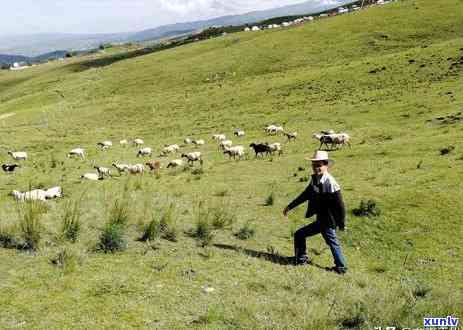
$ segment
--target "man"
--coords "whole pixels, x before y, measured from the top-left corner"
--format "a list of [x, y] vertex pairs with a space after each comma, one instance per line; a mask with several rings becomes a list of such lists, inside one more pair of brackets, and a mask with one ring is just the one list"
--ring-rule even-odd
[[331, 174], [328, 173], [328, 169], [334, 162], [328, 158], [328, 153], [325, 151], [316, 151], [312, 158], [305, 158], [311, 160], [313, 173], [309, 186], [294, 200], [284, 209], [283, 214], [286, 217], [290, 210], [291, 210], [308, 200], [308, 207], [305, 217], [308, 218], [316, 214], [316, 221], [297, 230], [294, 235], [295, 261], [296, 265], [306, 264], [310, 263], [306, 251], [306, 238], [321, 233], [325, 241], [330, 248], [334, 260], [335, 266], [326, 269], [343, 275], [347, 270], [347, 265], [336, 236], [336, 227], [343, 231], [345, 227], [345, 209], [339, 185]]

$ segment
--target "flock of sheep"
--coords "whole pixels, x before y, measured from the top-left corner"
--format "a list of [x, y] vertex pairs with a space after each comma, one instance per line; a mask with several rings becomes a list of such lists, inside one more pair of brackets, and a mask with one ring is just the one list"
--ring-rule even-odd
[[[242, 145], [234, 145], [232, 141], [228, 139], [225, 134], [212, 134], [212, 140], [216, 141], [219, 151], [233, 159], [242, 159], [247, 157], [247, 153], [246, 148]], [[15, 190], [10, 194], [18, 201], [31, 200], [43, 200], [62, 197], [62, 191], [61, 187], [53, 187], [45, 190], [37, 189], [26, 192], [22, 192]], [[328, 148], [332, 149], [335, 147], [350, 146], [350, 136], [346, 133], [336, 133], [331, 130], [313, 134], [314, 138], [320, 141], [320, 148], [324, 145]], [[128, 164], [116, 162], [112, 163], [112, 167], [114, 167], [121, 176], [122, 173], [137, 174], [144, 174], [146, 165], [150, 171], [158, 172], [162, 168], [161, 161], [152, 159], [144, 163]], [[272, 143], [259, 143], [253, 142], [249, 146], [254, 152], [256, 158], [260, 155], [265, 156], [277, 154], [281, 155], [283, 151], [282, 144], [278, 142]], [[203, 165], [202, 155], [200, 151], [191, 151], [193, 152], [182, 153], [180, 158], [174, 159], [168, 161], [167, 168], [175, 168], [187, 165], [194, 165], [195, 161]], [[199, 147], [206, 143], [203, 139], [192, 139], [188, 137], [184, 139], [182, 145], [175, 144], [169, 145], [164, 145], [159, 155], [161, 157], [165, 157], [171, 154], [177, 153], [182, 148], [188, 145]], [[102, 180], [112, 176], [111, 169], [107, 167], [98, 166], [94, 166], [95, 172], [82, 174], [80, 179], [93, 181]], [[288, 142], [297, 138], [297, 132], [286, 132], [282, 126], [270, 125], [264, 128], [266, 135], [281, 135], [286, 136]], [[142, 139], [138, 138], [131, 141], [131, 145], [139, 147], [136, 157], [148, 157], [152, 156], [153, 152], [152, 148], [143, 146], [144, 142]], [[23, 151], [9, 151], [8, 153], [15, 161], [26, 161], [28, 157], [27, 153]], [[75, 157], [81, 159], [85, 159], [86, 155], [84, 148], [76, 148], [69, 151], [67, 158]], [[98, 142], [97, 145], [102, 150], [109, 150], [113, 145], [112, 141], [106, 141]], [[20, 166], [19, 164], [3, 164], [2, 169], [6, 172], [14, 172], [16, 168]], [[238, 129], [234, 131], [234, 137], [241, 138], [245, 136], [245, 131]], [[122, 140], [118, 143], [123, 147], [129, 144], [129, 140]]]

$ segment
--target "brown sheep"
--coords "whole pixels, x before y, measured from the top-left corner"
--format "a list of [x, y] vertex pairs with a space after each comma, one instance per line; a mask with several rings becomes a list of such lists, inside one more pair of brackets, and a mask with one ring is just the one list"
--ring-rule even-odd
[[161, 162], [158, 160], [151, 160], [147, 162], [146, 161], [146, 165], [150, 168], [151, 171], [155, 171], [156, 172], [160, 170], [161, 168]]

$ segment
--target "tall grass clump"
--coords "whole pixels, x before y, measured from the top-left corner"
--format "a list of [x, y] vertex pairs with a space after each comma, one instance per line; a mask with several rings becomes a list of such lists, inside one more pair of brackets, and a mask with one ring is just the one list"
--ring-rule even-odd
[[164, 211], [164, 212], [160, 220], [160, 228], [161, 236], [162, 238], [170, 241], [175, 242], [177, 241], [178, 232], [174, 211], [175, 206], [172, 202]]
[[80, 201], [73, 202], [68, 200], [64, 207], [64, 213], [62, 219], [62, 223], [61, 232], [64, 239], [69, 241], [73, 243], [77, 241], [81, 228], [81, 222], [80, 218], [81, 214], [80, 207]]
[[362, 217], [375, 217], [380, 215], [381, 211], [377, 205], [375, 200], [371, 199], [367, 201], [361, 200], [359, 207], [354, 209], [352, 211], [355, 216]]
[[23, 248], [31, 250], [37, 250], [42, 237], [43, 227], [40, 222], [40, 218], [42, 214], [46, 212], [47, 208], [42, 202], [38, 201], [28, 201], [18, 205], [20, 205], [18, 211], [20, 219], [19, 224], [19, 230], [24, 242]]
[[264, 202], [265, 207], [266, 206], [270, 206], [274, 205], [275, 201], [275, 196], [273, 192], [271, 192], [267, 197]]
[[231, 228], [236, 220], [236, 216], [229, 208], [224, 205], [220, 205], [215, 207], [210, 210], [210, 215], [212, 219], [211, 223], [214, 229], [231, 229]]
[[195, 237], [201, 247], [205, 247], [211, 244], [213, 240], [214, 236], [213, 227], [211, 221], [211, 214], [210, 209], [204, 209], [204, 203], [201, 201], [198, 206], [198, 213], [197, 220], [194, 230], [193, 228], [192, 236]]
[[77, 265], [81, 263], [80, 257], [71, 249], [68, 247], [64, 247], [58, 251], [57, 255], [51, 258], [50, 262], [61, 269], [66, 273], [68, 273], [72, 272], [76, 269]]
[[0, 227], [0, 247], [3, 248], [15, 248], [19, 245], [18, 244], [17, 240], [13, 232], [13, 228], [9, 227], [2, 227], [4, 226]]
[[248, 221], [243, 227], [241, 227], [235, 235], [238, 239], [245, 240], [252, 238], [255, 234], [255, 230]]
[[129, 213], [128, 202], [121, 202], [117, 199], [114, 204], [109, 213], [109, 217], [105, 225], [102, 230], [100, 237], [100, 240], [97, 246], [97, 249], [105, 253], [112, 253], [126, 249], [127, 245], [125, 237], [128, 222], [129, 218]]

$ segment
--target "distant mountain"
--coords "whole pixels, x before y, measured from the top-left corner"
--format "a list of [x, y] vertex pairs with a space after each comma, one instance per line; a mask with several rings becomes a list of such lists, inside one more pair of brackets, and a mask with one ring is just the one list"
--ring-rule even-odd
[[298, 4], [290, 5], [272, 9], [249, 12], [245, 14], [224, 16], [206, 20], [165, 25], [154, 28], [132, 33], [96, 34], [74, 34], [58, 33], [0, 37], [0, 53], [16, 55], [32, 56], [37, 56], [41, 54], [63, 49], [72, 50], [76, 50], [96, 48], [101, 44], [110, 42], [112, 43], [136, 41], [143, 41], [156, 40], [177, 35], [188, 33], [208, 27], [213, 26], [221, 26], [240, 25], [253, 23], [274, 17], [308, 14], [320, 12], [349, 3], [354, 2], [353, 0], [311, 0]]
[[0, 54], [0, 66], [4, 64], [11, 64], [15, 62], [20, 62], [27, 61], [29, 58], [25, 56], [17, 55], [12, 55]]

